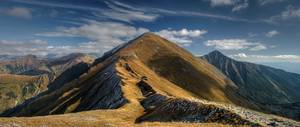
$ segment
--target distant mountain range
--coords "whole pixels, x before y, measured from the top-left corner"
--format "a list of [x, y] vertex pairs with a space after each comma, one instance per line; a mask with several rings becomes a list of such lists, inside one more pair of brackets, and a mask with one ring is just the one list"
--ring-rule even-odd
[[[220, 126], [224, 125], [243, 126], [266, 126], [270, 125], [283, 126], [298, 126], [300, 123], [289, 119], [250, 110], [245, 108], [250, 108], [259, 111], [267, 112], [276, 111], [267, 109], [273, 100], [272, 109], [276, 105], [283, 109], [283, 104], [287, 107], [293, 107], [293, 102], [296, 102], [298, 94], [294, 91], [281, 84], [288, 82], [294, 88], [299, 90], [297, 85], [292, 82], [297, 81], [297, 75], [270, 68], [251, 64], [244, 67], [243, 63], [238, 64], [232, 61], [230, 62], [227, 57], [221, 57], [222, 53], [214, 52], [206, 57], [200, 59], [174, 43], [152, 33], [145, 33], [137, 38], [119, 46], [106, 53], [91, 64], [83, 62], [78, 63], [62, 72], [48, 85], [48, 89], [29, 99], [15, 107], [5, 111], [0, 115], [13, 118], [0, 118], [0, 123], [7, 124], [12, 122], [22, 126], [41, 126], [45, 123], [51, 123], [52, 126], [89, 126], [96, 125], [129, 126], [154, 124], [158, 126], [173, 126], [184, 122], [183, 126], [194, 125]], [[285, 114], [285, 112], [278, 111], [273, 114], [278, 114], [296, 119], [294, 115]], [[53, 62], [49, 62], [53, 65], [64, 63], [69, 60], [64, 59]], [[215, 61], [222, 66], [220, 70], [210, 63], [211, 61]], [[20, 116], [40, 116], [38, 117], [18, 117]], [[260, 82], [266, 83], [266, 85], [258, 84]], [[250, 79], [255, 81], [249, 84]], [[261, 104], [266, 102], [266, 106]], [[223, 71], [223, 65], [226, 71]], [[26, 122], [21, 122], [25, 119]]]
[[47, 89], [48, 84], [54, 80], [62, 73], [72, 67], [80, 63], [89, 63], [93, 62], [93, 58], [87, 55], [79, 53], [69, 54], [69, 55], [53, 59], [40, 58], [36, 56], [32, 55], [21, 56], [15, 57], [9, 57], [7, 56], [0, 61], [0, 96], [1, 94], [0, 101], [0, 112], [4, 111], [17, 105], [22, 103], [26, 100], [34, 96]]
[[[244, 62], [237, 61], [228, 57], [224, 55], [218, 51], [214, 51], [202, 57], [202, 59], [206, 60], [220, 70], [235, 83], [238, 87], [238, 93], [249, 100], [255, 103], [255, 107], [247, 106], [247, 107], [262, 111], [281, 115], [292, 118], [299, 119], [300, 117], [300, 75], [298, 74], [288, 72], [278, 69], [262, 65], [252, 63]], [[289, 104], [291, 106], [285, 106]]]
[[80, 53], [73, 53], [68, 55], [56, 58], [50, 57], [52, 58], [44, 57], [39, 57], [32, 55], [21, 56], [15, 57], [9, 57], [3, 58], [0, 62], [0, 74], [10, 74], [29, 75], [36, 75], [47, 74], [51, 75], [52, 79], [56, 77], [62, 73], [65, 69], [70, 67], [81, 62], [90, 63], [95, 59], [88, 55]]

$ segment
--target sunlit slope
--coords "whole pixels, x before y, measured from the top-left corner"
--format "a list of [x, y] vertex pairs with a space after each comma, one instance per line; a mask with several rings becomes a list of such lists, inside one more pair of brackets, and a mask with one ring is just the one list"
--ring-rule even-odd
[[[93, 62], [93, 58], [85, 54], [78, 53], [74, 53], [59, 58], [53, 59], [45, 59], [39, 58], [33, 55], [29, 55], [20, 57], [13, 59], [3, 59], [0, 63], [0, 92], [1, 94], [0, 113], [19, 104], [23, 103], [27, 99], [33, 97], [43, 91], [47, 90], [47, 85], [52, 81], [57, 78], [60, 74], [64, 72], [68, 72], [74, 74], [74, 72], [70, 72], [68, 69], [74, 66], [78, 66], [78, 64], [89, 63]], [[61, 81], [59, 78], [56, 82]]]
[[0, 112], [2, 112], [10, 108], [12, 108], [19, 104], [23, 103], [25, 100], [30, 98], [45, 90], [46, 89], [49, 82], [47, 75], [35, 76], [16, 75], [10, 74], [0, 74], [0, 103], [1, 101], [0, 108]]
[[140, 61], [144, 64], [151, 70], [163, 78], [164, 78], [176, 85], [202, 98], [210, 100], [222, 101], [227, 102], [231, 102], [239, 99], [233, 93], [235, 87], [233, 83], [229, 80], [221, 73], [214, 67], [205, 61], [199, 59], [195, 57], [190, 53], [182, 48], [171, 42], [154, 34], [148, 33], [130, 43], [130, 44], [121, 50], [117, 53], [120, 57], [135, 59]]
[[[201, 101], [192, 101], [195, 100], [204, 100], [217, 101], [221, 103], [247, 103], [237, 93], [235, 85], [213, 66], [203, 60], [200, 60], [188, 52], [169, 41], [151, 33], [146, 33], [135, 39], [108, 52], [102, 57], [96, 60], [92, 65], [86, 64], [81, 64], [73, 67], [62, 73], [53, 83], [49, 84], [49, 89], [36, 97], [28, 100], [24, 103], [2, 114], [2, 116], [36, 116], [29, 118], [20, 117], [18, 118], [0, 118], [0, 121], [6, 124], [12, 122], [21, 125], [27, 125], [38, 126], [42, 124], [57, 125], [74, 126], [73, 122], [68, 125], [68, 121], [72, 121], [79, 126], [123, 125], [134, 126], [149, 125], [176, 125], [199, 126], [203, 125], [212, 126], [228, 125], [243, 126], [254, 126], [266, 125], [266, 123], [258, 122], [246, 117], [231, 109], [227, 109], [221, 106], [213, 104], [207, 104]], [[57, 116], [48, 116], [46, 115], [65, 114]], [[57, 122], [53, 123], [50, 122], [57, 119]], [[91, 122], [82, 122], [89, 119]], [[181, 122], [193, 122], [189, 124]], [[171, 123], [175, 121], [179, 123]]]
[[[132, 41], [113, 50], [97, 60], [95, 62], [93, 66], [84, 65], [71, 68], [75, 71], [70, 71], [70, 73], [63, 74], [55, 81], [49, 85], [49, 90], [43, 93], [36, 98], [29, 100], [23, 105], [17, 107], [5, 114], [10, 115], [24, 116], [40, 115], [57, 114], [95, 109], [117, 108], [128, 102], [127, 99], [122, 96], [121, 79], [116, 72], [116, 65], [122, 61], [126, 61], [125, 66], [133, 66], [131, 70], [135, 70], [145, 74], [144, 77], [152, 77], [147, 73], [153, 73], [158, 77], [157, 81], [164, 80], [169, 83], [158, 83], [152, 84], [158, 86], [159, 90], [164, 91], [174, 96], [178, 96], [178, 94], [183, 93], [181, 89], [194, 96], [204, 99], [226, 102], [241, 102], [242, 100], [236, 93], [234, 84], [215, 68], [206, 62], [195, 57], [193, 55], [169, 41], [151, 33], [147, 33]], [[181, 90], [168, 91], [165, 87], [171, 86], [169, 84]]]

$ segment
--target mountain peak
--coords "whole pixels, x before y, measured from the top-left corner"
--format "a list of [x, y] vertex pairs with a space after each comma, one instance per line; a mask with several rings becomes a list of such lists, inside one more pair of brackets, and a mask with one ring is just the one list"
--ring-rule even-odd
[[205, 56], [216, 58], [224, 58], [231, 59], [218, 50], [215, 50], [206, 55]]
[[146, 32], [142, 34], [142, 36], [149, 35], [154, 35], [154, 36], [156, 35], [152, 32]]
[[35, 59], [39, 58], [35, 55], [29, 54], [24, 56], [23, 57], [23, 58], [28, 59]]
[[163, 42], [161, 40], [165, 41], [166, 39], [154, 33], [150, 32], [147, 32], [143, 34], [135, 39], [133, 40], [136, 42], [144, 42], [145, 40], [153, 42]]
[[219, 50], [214, 50], [210, 53], [217, 53], [222, 54]]

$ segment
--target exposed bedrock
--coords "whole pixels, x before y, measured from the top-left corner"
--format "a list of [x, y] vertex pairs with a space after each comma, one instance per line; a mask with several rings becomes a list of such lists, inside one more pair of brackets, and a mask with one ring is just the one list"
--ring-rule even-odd
[[249, 121], [244, 119], [240, 116], [227, 110], [218, 107], [213, 105], [207, 105], [197, 102], [193, 102], [188, 100], [176, 98], [172, 98], [156, 93], [146, 81], [142, 80], [137, 84], [141, 91], [145, 99], [141, 100], [141, 104], [145, 110], [145, 114], [135, 120], [138, 123], [146, 121], [157, 122], [170, 122], [174, 121], [195, 122], [215, 122], [224, 124], [239, 125], [260, 126], [260, 125]]

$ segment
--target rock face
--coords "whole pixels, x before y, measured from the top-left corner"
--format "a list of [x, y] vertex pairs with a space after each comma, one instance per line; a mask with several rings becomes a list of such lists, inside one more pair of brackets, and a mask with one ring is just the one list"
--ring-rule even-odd
[[260, 126], [260, 125], [249, 121], [244, 119], [240, 116], [227, 110], [219, 108], [215, 106], [211, 105], [205, 105], [200, 103], [192, 102], [187, 100], [179, 99], [170, 99], [168, 100], [163, 102], [158, 105], [153, 109], [147, 112], [144, 115], [137, 119], [137, 122], [148, 121], [176, 122], [176, 121], [193, 122], [197, 122], [201, 123], [210, 122], [226, 124], [233, 125], [241, 125], [256, 126]]
[[300, 92], [299, 94], [300, 86], [300, 75], [283, 71], [283, 70], [273, 68], [261, 65], [253, 64], [254, 63], [241, 62], [234, 60], [224, 55], [220, 51], [215, 51], [201, 57], [219, 69], [236, 84], [239, 90], [239, 94], [243, 96], [255, 104], [256, 108], [250, 105], [246, 107], [251, 108], [265, 112], [272, 113], [292, 118], [299, 120], [300, 116], [300, 106], [296, 104], [300, 102]]
[[259, 125], [252, 120], [246, 119], [235, 113], [226, 109], [213, 105], [207, 105], [203, 103], [189, 101], [189, 99], [204, 99], [232, 104], [234, 103], [249, 104], [248, 101], [238, 94], [236, 85], [217, 69], [204, 60], [199, 59], [180, 47], [165, 39], [151, 33], [147, 33], [125, 44], [121, 45], [106, 53], [91, 65], [80, 65], [72, 67], [55, 79], [53, 83], [49, 85], [49, 89], [33, 98], [29, 99], [22, 104], [2, 114], [2, 116], [41, 116], [45, 115], [70, 113], [79, 114], [84, 113], [80, 111], [96, 112], [105, 116], [100, 117], [107, 120], [112, 124], [116, 119], [128, 122], [137, 123], [145, 121], [159, 121], [163, 122], [176, 121], [181, 121], [215, 123], [235, 125]]

